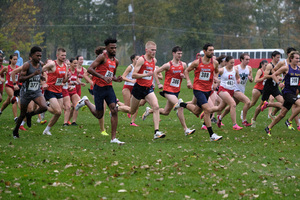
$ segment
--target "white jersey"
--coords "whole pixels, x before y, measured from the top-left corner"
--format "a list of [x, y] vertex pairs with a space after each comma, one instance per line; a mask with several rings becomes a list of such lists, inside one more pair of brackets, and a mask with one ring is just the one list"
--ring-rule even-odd
[[221, 81], [220, 86], [224, 87], [224, 88], [229, 90], [233, 90], [235, 89], [236, 81], [236, 71], [234, 67], [233, 67], [231, 72], [228, 72], [225, 66], [224, 69], [223, 73], [220, 78], [221, 78]]
[[240, 65], [238, 65], [238, 69], [240, 78], [240, 84], [237, 84], [236, 82], [236, 86], [235, 91], [240, 91], [244, 93], [245, 92], [246, 82], [247, 84], [249, 74], [250, 74], [249, 68], [248, 64], [245, 68], [246, 69], [242, 69]]
[[[132, 78], [132, 75], [134, 70], [134, 66], [132, 64], [130, 65], [132, 69], [131, 70], [127, 75], [126, 78], [128, 78], [130, 80], [136, 80]], [[134, 83], [125, 81], [124, 84], [125, 85], [134, 86]]]

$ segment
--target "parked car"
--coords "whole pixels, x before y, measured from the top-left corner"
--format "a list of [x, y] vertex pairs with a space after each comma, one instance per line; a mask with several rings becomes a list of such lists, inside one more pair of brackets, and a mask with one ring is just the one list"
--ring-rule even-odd
[[91, 65], [94, 60], [84, 60], [83, 63], [83, 65], [89, 65], [87, 66]]

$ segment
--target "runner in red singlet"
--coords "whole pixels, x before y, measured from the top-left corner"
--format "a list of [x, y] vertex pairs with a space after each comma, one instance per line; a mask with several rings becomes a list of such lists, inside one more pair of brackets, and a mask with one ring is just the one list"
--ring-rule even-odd
[[50, 102], [50, 107], [48, 107], [48, 111], [53, 114], [53, 116], [47, 126], [43, 132], [44, 135], [52, 135], [50, 131], [51, 127], [56, 123], [62, 113], [63, 107], [62, 85], [68, 81], [70, 75], [67, 73], [68, 69], [64, 62], [65, 62], [66, 58], [66, 50], [63, 48], [58, 48], [57, 51], [57, 59], [54, 61], [48, 63], [44, 66], [42, 71], [44, 72], [48, 72], [47, 77], [47, 83], [43, 83], [43, 87], [45, 90], [44, 95], [46, 100]]

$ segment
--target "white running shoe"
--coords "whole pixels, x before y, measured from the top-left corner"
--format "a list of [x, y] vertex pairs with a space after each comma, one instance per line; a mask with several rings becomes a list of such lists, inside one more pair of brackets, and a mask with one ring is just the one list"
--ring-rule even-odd
[[125, 142], [122, 142], [120, 141], [116, 138], [115, 138], [109, 142], [111, 143], [115, 143], [121, 145], [125, 144]]
[[192, 135], [195, 131], [195, 129], [191, 129], [187, 128], [185, 131], [185, 136]]
[[46, 135], [51, 136], [52, 135], [50, 131], [48, 131], [44, 130], [43, 133], [43, 135]]
[[144, 121], [150, 113], [149, 114], [150, 108], [151, 107], [146, 107], [146, 111], [144, 112], [142, 116], [142, 120]]
[[211, 137], [210, 136], [211, 141], [217, 141], [222, 139], [222, 136], [219, 136], [215, 133], [213, 133]]
[[180, 98], [176, 104], [174, 105], [173, 110], [176, 111], [177, 111], [178, 108], [180, 108], [180, 103], [181, 103], [184, 101]]
[[157, 131], [154, 135], [154, 139], [164, 138], [165, 136], [165, 134], [159, 131]]
[[75, 108], [76, 112], [77, 111], [82, 107], [85, 105], [85, 100], [88, 100], [88, 98], [89, 97], [85, 96], [83, 98], [79, 100]]

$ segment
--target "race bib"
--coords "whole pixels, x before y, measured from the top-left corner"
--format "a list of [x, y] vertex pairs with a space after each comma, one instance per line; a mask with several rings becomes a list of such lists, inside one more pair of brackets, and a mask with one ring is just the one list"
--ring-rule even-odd
[[28, 90], [33, 91], [35, 91], [39, 89], [40, 87], [40, 83], [38, 82], [30, 82], [28, 86]]
[[171, 81], [170, 86], [177, 87], [181, 86], [180, 85], [180, 79], [172, 78]]
[[57, 78], [56, 81], [55, 85], [58, 86], [62, 85], [63, 79], [64, 78]]
[[234, 84], [234, 80], [228, 80], [226, 83], [227, 86], [233, 86]]
[[105, 75], [105, 77], [113, 77], [113, 72], [109, 71], [107, 71]]
[[243, 80], [241, 80], [240, 84], [243, 85], [245, 85], [247, 81], [247, 79]]
[[199, 80], [208, 81], [209, 81], [211, 73], [212, 72], [203, 72], [201, 71], [199, 76]]
[[293, 86], [298, 86], [299, 81], [299, 77], [290, 77], [290, 85]]
[[[151, 76], [145, 76], [147, 77], [143, 77], [142, 79], [149, 80], [151, 80]], [[143, 74], [148, 74], [149, 72], [150, 71], [144, 70]]]
[[64, 89], [68, 89], [68, 83], [66, 82], [62, 88]]
[[[20, 76], [16, 74], [15, 76], [15, 80], [17, 83], [18, 79], [18, 76]], [[10, 80], [12, 83], [13, 79], [12, 81], [12, 76], [10, 76]]]

